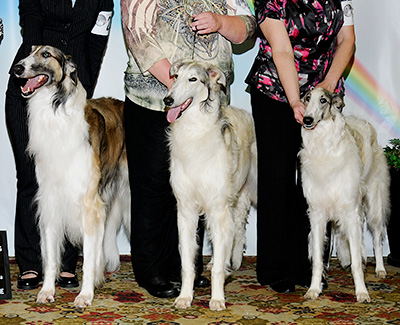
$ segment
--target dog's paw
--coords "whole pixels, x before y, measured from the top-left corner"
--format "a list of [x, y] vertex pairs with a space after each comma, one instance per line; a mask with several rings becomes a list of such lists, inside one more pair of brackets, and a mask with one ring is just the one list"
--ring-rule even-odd
[[211, 271], [213, 266], [213, 261], [212, 260], [207, 264], [206, 269], [209, 271]]
[[74, 307], [77, 308], [82, 309], [80, 308], [85, 308], [91, 305], [93, 300], [93, 294], [84, 294], [80, 293], [75, 299], [74, 303]]
[[242, 262], [242, 258], [238, 259], [232, 259], [231, 267], [233, 271], [234, 269], [235, 271], [240, 269]]
[[304, 296], [305, 298], [310, 299], [317, 299], [320, 293], [320, 290], [311, 289], [311, 287], [306, 293]]
[[369, 296], [368, 292], [358, 292], [360, 293], [356, 293], [357, 298], [357, 302], [363, 303], [367, 302], [371, 302], [371, 300]]
[[384, 269], [382, 270], [376, 270], [376, 277], [379, 278], [383, 279], [386, 278], [387, 273], [386, 272]]
[[178, 296], [175, 301], [174, 304], [174, 306], [181, 309], [185, 309], [191, 306], [192, 299], [193, 299], [192, 297], [188, 297]]
[[51, 303], [55, 301], [54, 297], [55, 291], [56, 290], [41, 290], [38, 294], [36, 302], [39, 303]]
[[210, 310], [216, 311], [220, 311], [226, 309], [225, 304], [225, 303], [224, 299], [211, 299], [209, 305]]

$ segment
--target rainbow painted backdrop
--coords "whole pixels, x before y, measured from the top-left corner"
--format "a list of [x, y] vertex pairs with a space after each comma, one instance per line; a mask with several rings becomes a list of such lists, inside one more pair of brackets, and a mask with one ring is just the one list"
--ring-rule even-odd
[[374, 120], [375, 124], [386, 123], [388, 133], [392, 134], [393, 137], [400, 137], [400, 105], [395, 100], [372, 75], [360, 61], [356, 59], [353, 65], [350, 73], [346, 81], [346, 93], [349, 98], [356, 102], [361, 109]]

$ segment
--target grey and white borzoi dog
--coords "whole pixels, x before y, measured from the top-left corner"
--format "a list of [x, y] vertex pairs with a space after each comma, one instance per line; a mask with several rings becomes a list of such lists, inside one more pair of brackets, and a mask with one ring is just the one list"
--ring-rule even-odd
[[193, 286], [195, 277], [194, 262], [197, 249], [196, 234], [199, 214], [206, 214], [206, 228], [212, 243], [213, 251], [211, 266], [211, 291], [210, 310], [221, 310], [225, 308], [224, 284], [226, 276], [230, 268], [236, 269], [240, 268], [245, 241], [245, 227], [251, 203], [256, 204], [256, 144], [252, 116], [245, 111], [229, 106], [221, 107], [220, 102], [221, 89], [225, 89], [226, 79], [222, 71], [213, 66], [193, 61], [179, 61], [171, 67], [170, 74], [175, 77], [174, 83], [164, 100], [167, 107], [168, 119], [170, 123], [169, 141], [171, 157], [171, 184], [178, 203], [178, 216], [179, 246], [182, 262], [182, 286], [180, 294], [175, 301], [175, 307], [186, 308], [190, 306], [193, 299]]
[[368, 228], [372, 234], [376, 263], [376, 276], [383, 279], [386, 275], [382, 253], [382, 241], [385, 233], [389, 210], [389, 173], [383, 150], [377, 143], [376, 132], [372, 125], [366, 121], [352, 116], [345, 117], [342, 113], [343, 103], [342, 98], [321, 88], [317, 88], [305, 95], [303, 100], [306, 107], [302, 129], [303, 147], [300, 153], [304, 194], [308, 202], [311, 227], [309, 238], [309, 252], [312, 263], [312, 283], [305, 297], [315, 299], [321, 292], [321, 279], [323, 272], [323, 250], [326, 224], [332, 220], [338, 258], [343, 267], [351, 265], [357, 299], [360, 302], [369, 302], [370, 298], [364, 281], [363, 264], [366, 258], [363, 234], [364, 219], [366, 220]]
[[65, 235], [73, 243], [77, 245], [83, 244], [83, 277], [81, 290], [74, 302], [75, 307], [81, 308], [90, 305], [93, 299], [95, 286], [102, 283], [105, 269], [114, 270], [119, 267], [119, 255], [115, 236], [123, 223], [127, 232], [130, 233], [130, 198], [123, 126], [123, 102], [109, 98], [87, 100], [85, 91], [77, 76], [76, 65], [58, 49], [48, 46], [34, 46], [30, 55], [16, 64], [13, 71], [17, 77], [29, 79], [22, 89], [22, 96], [27, 99], [29, 122], [29, 140], [28, 151], [34, 157], [36, 165], [36, 174], [39, 187], [37, 195], [38, 213], [44, 274], [43, 286], [37, 297], [37, 303], [54, 302], [56, 279], [60, 271], [61, 257]]

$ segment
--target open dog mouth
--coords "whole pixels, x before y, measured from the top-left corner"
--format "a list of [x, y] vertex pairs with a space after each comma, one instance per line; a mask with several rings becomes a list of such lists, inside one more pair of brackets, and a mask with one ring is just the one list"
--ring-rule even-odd
[[23, 97], [28, 98], [32, 96], [38, 88], [39, 88], [46, 84], [49, 79], [48, 75], [41, 74], [27, 80], [27, 81], [24, 87], [21, 86], [21, 90], [22, 94]]
[[193, 99], [194, 98], [190, 98], [186, 100], [180, 105], [175, 107], [168, 107], [166, 108], [167, 114], [167, 119], [169, 123], [172, 123], [176, 121], [188, 107], [191, 103]]
[[313, 124], [309, 125], [303, 124], [303, 128], [307, 130], [311, 130], [310, 131], [316, 128], [317, 124]]

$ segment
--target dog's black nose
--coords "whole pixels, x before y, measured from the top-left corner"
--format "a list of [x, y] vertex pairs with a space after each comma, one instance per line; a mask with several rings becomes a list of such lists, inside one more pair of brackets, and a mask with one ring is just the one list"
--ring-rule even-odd
[[304, 116], [303, 121], [304, 125], [307, 125], [308, 126], [313, 124], [314, 119], [312, 117], [308, 116]]
[[168, 96], [163, 99], [165, 105], [168, 106], [172, 106], [172, 105], [174, 101], [172, 97]]
[[20, 64], [18, 64], [14, 66], [14, 74], [17, 75], [21, 75], [24, 71], [24, 66]]

